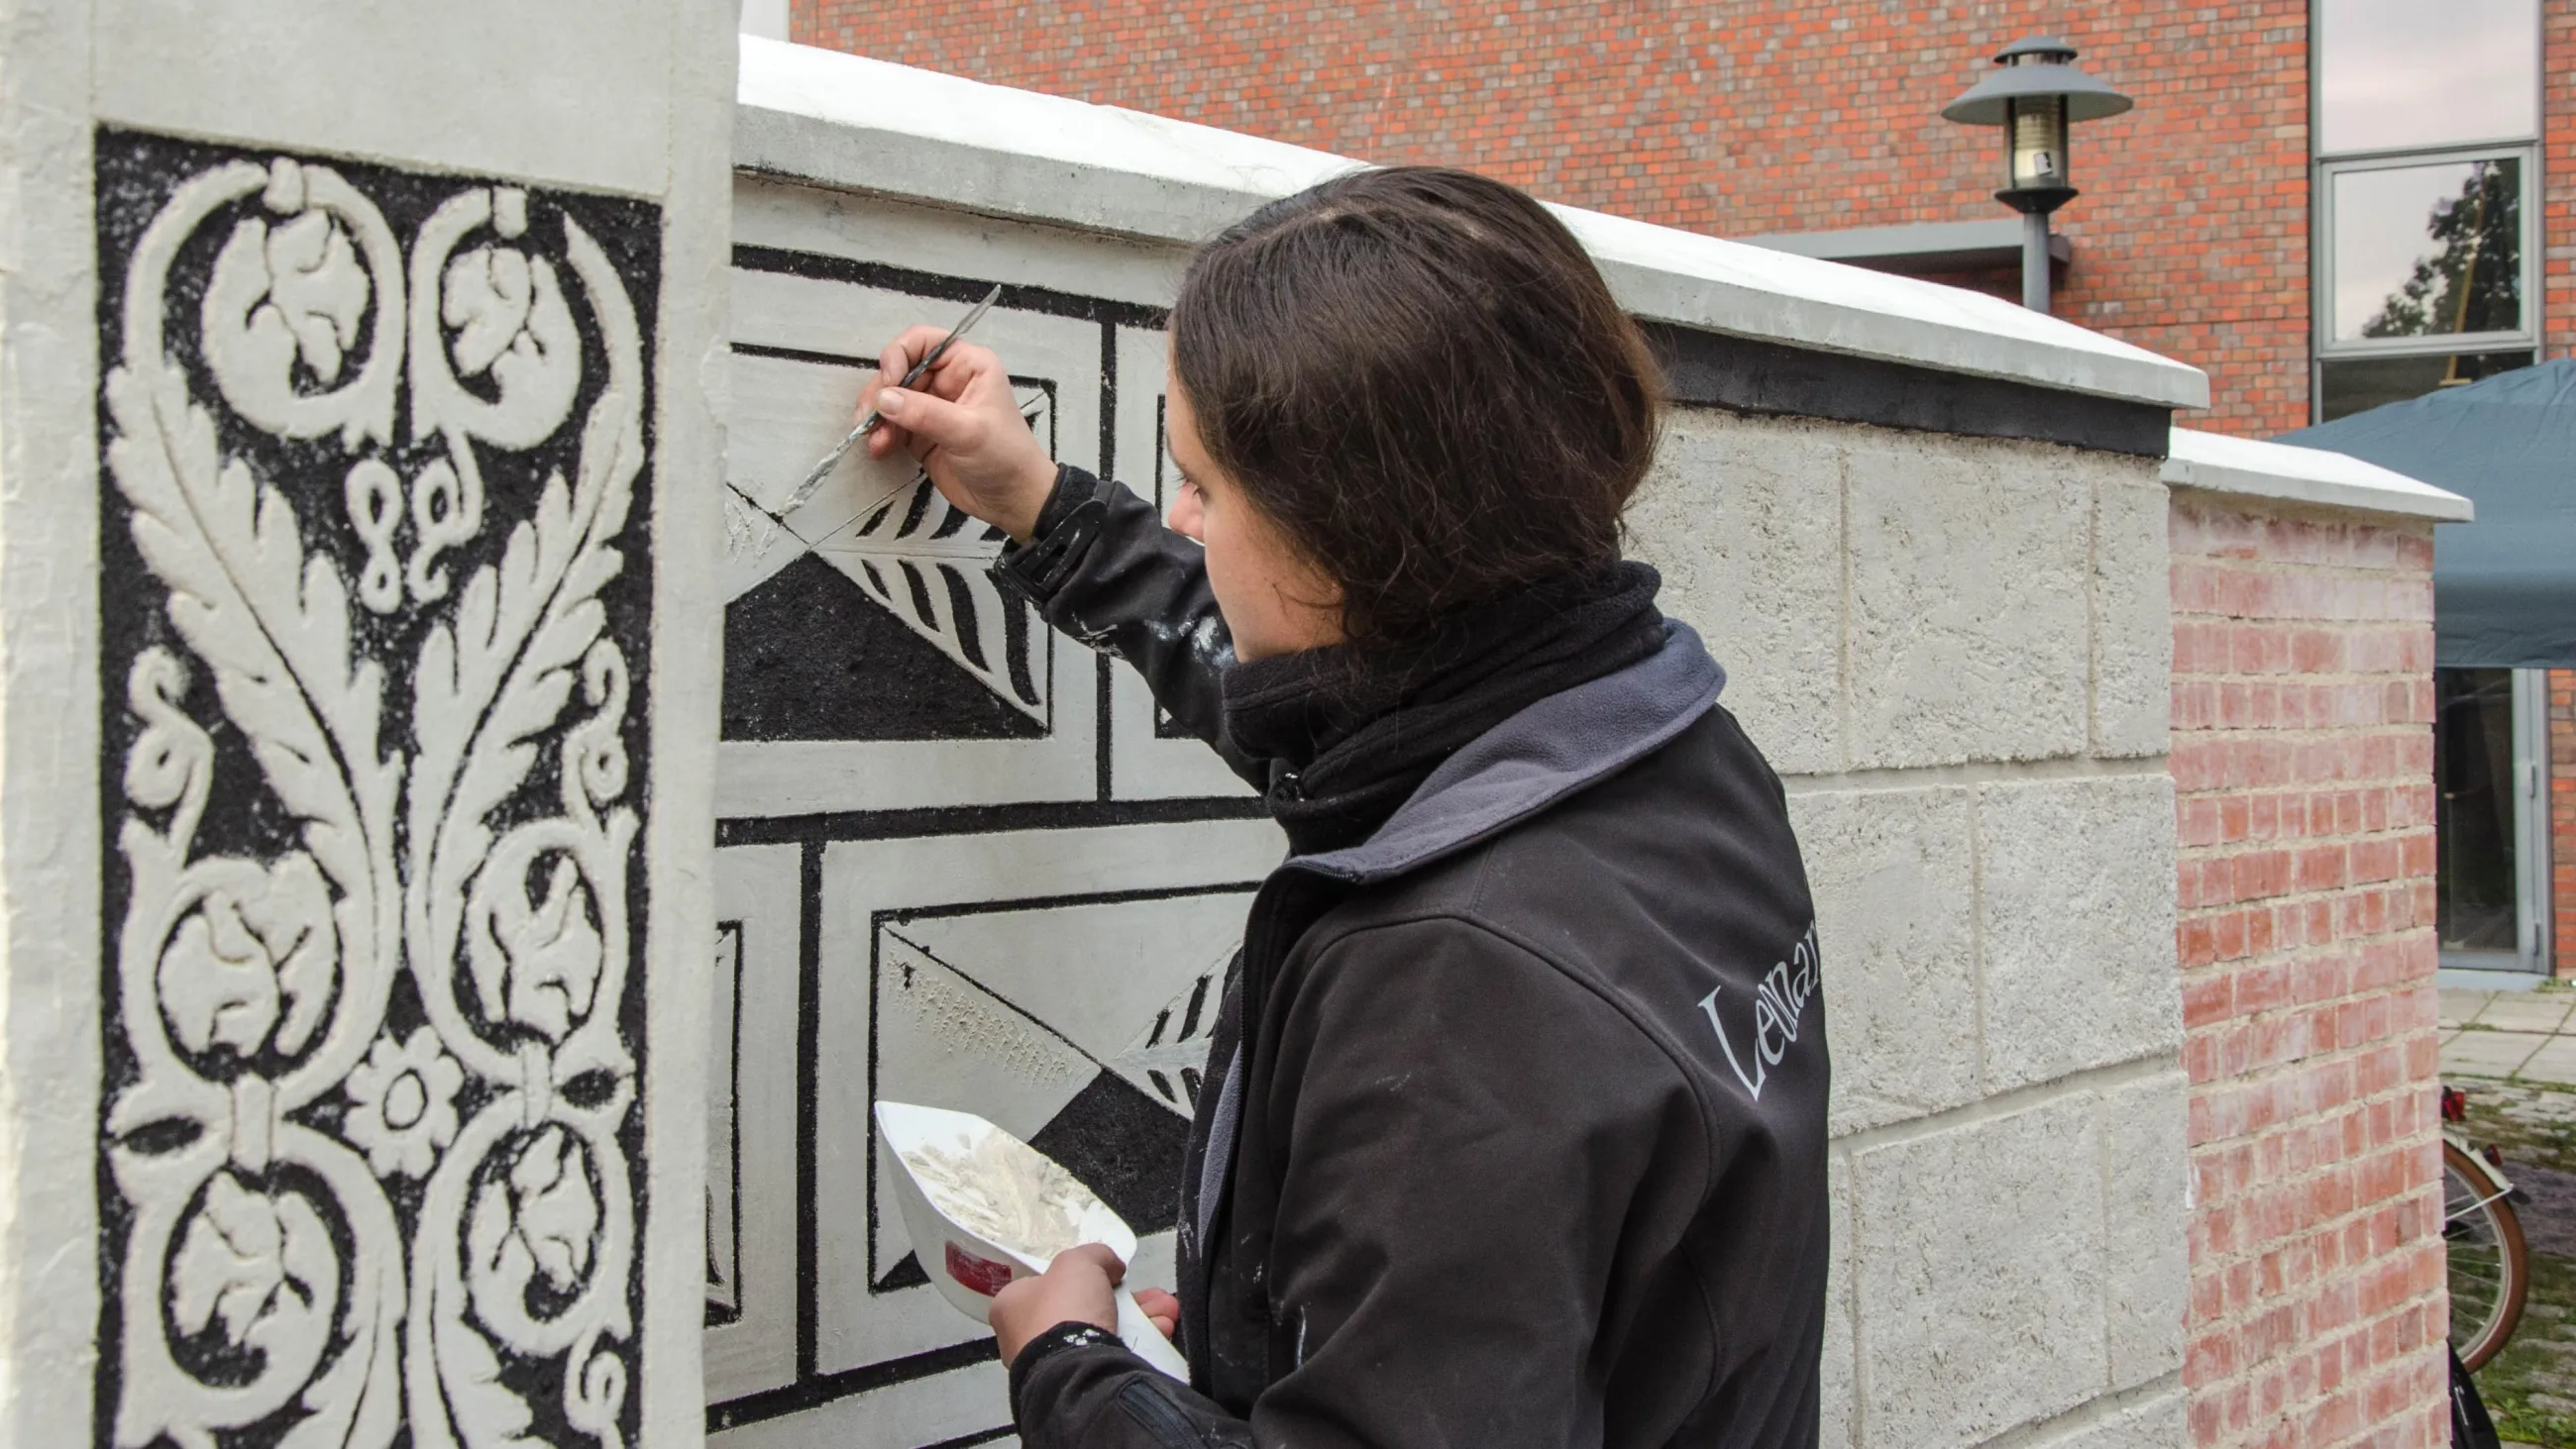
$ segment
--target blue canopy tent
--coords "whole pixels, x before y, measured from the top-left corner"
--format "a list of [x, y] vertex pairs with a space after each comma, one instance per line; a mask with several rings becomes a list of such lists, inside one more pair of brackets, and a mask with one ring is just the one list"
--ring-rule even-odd
[[2576, 359], [2559, 359], [2280, 435], [2279, 442], [2340, 452], [2464, 495], [2475, 504], [2475, 521], [2438, 530], [2434, 573], [2437, 664], [2447, 668], [2576, 667]]

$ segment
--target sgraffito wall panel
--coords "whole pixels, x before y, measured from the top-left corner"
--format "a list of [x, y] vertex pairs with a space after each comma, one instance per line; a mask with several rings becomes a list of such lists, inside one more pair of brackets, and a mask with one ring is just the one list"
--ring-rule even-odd
[[701, 1243], [716, 697], [721, 445], [725, 212], [737, 54], [729, 17], [691, 0], [335, 4], [286, 10], [245, 0], [23, 0], [0, 35], [0, 545], [0, 1263], [0, 1444], [99, 1449], [674, 1449], [703, 1440]]
[[646, 885], [637, 857], [650, 801], [651, 490], [652, 350], [661, 225], [650, 203], [109, 130], [95, 138], [101, 353], [102, 815], [113, 824], [103, 870], [99, 1416], [104, 1443], [379, 1445], [406, 1426], [415, 1444], [634, 1440], [638, 1359]]
[[800, 501], [804, 473], [845, 431], [883, 343], [913, 323], [945, 328], [999, 283], [1001, 296], [974, 335], [1010, 365], [1024, 418], [1053, 456], [1158, 496], [1172, 478], [1163, 438], [1162, 311], [1064, 241], [889, 210], [852, 217], [851, 199], [747, 183], [737, 206], [722, 764], [718, 794], [718, 1034], [710, 1103], [708, 1421], [716, 1444], [926, 1446], [1007, 1440], [1009, 1413], [989, 1334], [940, 1299], [907, 1241], [870, 1134], [873, 1103], [901, 1099], [981, 1112], [1060, 1158], [1140, 1231], [1139, 1282], [1169, 1281], [1180, 1161], [1222, 983], [1250, 896], [1283, 848], [1249, 792], [1201, 743], [1176, 735], [1133, 673], [1059, 636], [987, 574], [1003, 538], [947, 507], [912, 464], [849, 457]]

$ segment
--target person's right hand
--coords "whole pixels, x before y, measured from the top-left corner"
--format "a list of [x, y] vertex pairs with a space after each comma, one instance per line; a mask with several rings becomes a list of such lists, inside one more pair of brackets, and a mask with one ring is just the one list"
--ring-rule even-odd
[[866, 441], [871, 457], [884, 459], [900, 448], [910, 450], [949, 503], [1025, 542], [1031, 535], [1056, 479], [1056, 467], [1022, 417], [1006, 369], [991, 349], [962, 343], [952, 346], [913, 389], [892, 387], [947, 334], [935, 328], [916, 325], [884, 348], [878, 374], [857, 400], [860, 416], [875, 407], [885, 421]]

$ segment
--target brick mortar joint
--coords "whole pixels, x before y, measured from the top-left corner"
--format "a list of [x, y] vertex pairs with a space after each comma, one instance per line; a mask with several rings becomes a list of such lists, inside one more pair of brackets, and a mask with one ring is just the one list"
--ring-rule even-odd
[[[2200, 1026], [2185, 1028], [2185, 1041], [2204, 1038], [2225, 1028], [2265, 1024], [2277, 1020], [2285, 1020], [2328, 1007], [2343, 1007], [2404, 1000], [2422, 989], [2424, 982], [2403, 982], [2383, 988], [2376, 988], [2275, 1007], [2264, 1007], [2227, 1016]], [[2439, 1032], [2438, 1024], [2409, 1029], [2408, 1034], [2418, 1030]]]
[[[2278, 1372], [2293, 1369], [2310, 1350], [2322, 1352], [2327, 1346], [2348, 1344], [2353, 1334], [2340, 1334], [2321, 1343], [2304, 1337], [2272, 1354], [2252, 1360], [2226, 1377], [2189, 1383], [2194, 1390], [2259, 1381]], [[2190, 1362], [2189, 1343], [2213, 1336], [2240, 1334], [2259, 1325], [2261, 1318], [2287, 1310], [2311, 1306], [2318, 1300], [2310, 1298], [2294, 1304], [2276, 1300], [2263, 1307], [2260, 1312], [2218, 1320], [2195, 1320], [2186, 1324], [2186, 1363]], [[2396, 1302], [2383, 1312], [2358, 1322], [2353, 1332], [2366, 1337], [2412, 1311], [2431, 1308], [2439, 1299], [2435, 1290], [2428, 1289]], [[2344, 1382], [2305, 1402], [2313, 1407], [2344, 1391]], [[2378, 1367], [2399, 1363], [2403, 1359], [2374, 1359], [2366, 1353], [2357, 1356], [2360, 1362]]]
[[[2343, 562], [2324, 562], [2274, 557], [2257, 561], [2232, 560], [2202, 555], [2173, 553], [2168, 556], [2169, 572], [2210, 573], [2228, 579], [2312, 580], [2373, 585], [2432, 586], [2432, 572]], [[2335, 616], [2250, 614], [2197, 609], [2176, 611], [2178, 617], [2241, 619], [2252, 621], [2287, 621], [2344, 622]]]
[[[2434, 1301], [2443, 1290], [2429, 1287], [2399, 1299], [2380, 1312], [2355, 1319], [2347, 1327], [2322, 1340], [2303, 1335], [2283, 1345], [2280, 1354], [2257, 1359], [2225, 1378], [2202, 1382], [2212, 1384], [2240, 1381], [2247, 1374], [2268, 1367], [2293, 1366], [2299, 1358], [2348, 1343], [2356, 1336], [2366, 1337], [2391, 1321]], [[2294, 1303], [2275, 1299], [2258, 1312], [2217, 1319], [2189, 1320], [2186, 1326], [2186, 1364], [2191, 1343], [2243, 1330], [2289, 1309], [2312, 1305], [2317, 1299], [2311, 1296]], [[2383, 1258], [2364, 1260], [2368, 1266], [2379, 1266], [2405, 1256], [2427, 1256], [2438, 1244], [2438, 1239], [2413, 1242]], [[2317, 1281], [2326, 1291], [2358, 1273], [2352, 1269]], [[2402, 1361], [2398, 1359], [2364, 1360], [2384, 1367]], [[2438, 1336], [2431, 1341], [2438, 1351], [2442, 1341]]]
[[2408, 670], [2346, 671], [2284, 670], [2279, 672], [2241, 671], [2175, 671], [2171, 676], [2173, 683], [2276, 683], [2291, 681], [2331, 686], [2410, 684], [2427, 681], [2427, 675]]
[[[2247, 853], [2292, 852], [2335, 845], [2398, 842], [2438, 832], [2435, 824], [2384, 827], [2380, 829], [2290, 836], [2248, 837], [2237, 840], [2196, 845], [2176, 845], [2180, 852], [2204, 852], [2198, 859], [2228, 858]], [[2177, 799], [2204, 798], [2213, 792], [2194, 792]], [[2240, 792], [2225, 792], [2227, 798], [2248, 798]]]
[[[2186, 1109], [2219, 1100], [2229, 1090], [2280, 1085], [2312, 1071], [2331, 1069], [2356, 1062], [2362, 1054], [2437, 1032], [2428, 1026], [2365, 1046], [2334, 1048], [2317, 1056], [2270, 1064], [2225, 1077], [2187, 1082]], [[2438, 1084], [2438, 1075], [2420, 1081], [2408, 1079], [2375, 1093], [2358, 1094], [2338, 1104], [2276, 1118], [2250, 1131], [2188, 1142], [2190, 1150], [2259, 1144], [2272, 1135], [2295, 1128], [2322, 1126], [2383, 1105], [2399, 1107], [2425, 1091], [2427, 1083]], [[2439, 1140], [2438, 1130], [2425, 1143]]]
[[[2284, 1355], [2256, 1359], [2246, 1369], [2221, 1379], [2202, 1382], [2216, 1384], [2240, 1381], [2249, 1370], [2293, 1364], [2301, 1357], [2345, 1344], [2357, 1336], [2364, 1337], [2413, 1308], [2424, 1306], [2436, 1296], [2436, 1290], [2428, 1289], [2398, 1300], [2382, 1312], [2354, 1319], [2351, 1324], [2323, 1341], [2303, 1337], [2284, 1346]], [[2247, 1327], [2247, 1318], [2195, 1322], [2187, 1328], [2187, 1341], [2208, 1337], [2227, 1329]], [[2427, 1352], [2440, 1355], [2443, 1340], [2436, 1336], [2429, 1344], [2386, 1359], [2363, 1358], [2385, 1372], [2397, 1369], [2410, 1353]], [[2348, 1387], [2367, 1387], [2367, 1382], [2348, 1378], [2324, 1393], [2326, 1397], [2341, 1393]], [[2275, 1315], [2282, 1310], [2277, 1306], [2267, 1311]], [[2429, 1251], [2429, 1244], [2413, 1251]]]
[[[2320, 742], [2379, 737], [2402, 738], [2429, 733], [2429, 721], [2409, 723], [2390, 722], [2330, 725], [2264, 726], [2189, 726], [2172, 728], [2171, 733], [2198, 742], [2273, 742], [2302, 739]], [[2412, 684], [2415, 676], [2396, 676], [2375, 681], [2381, 688], [2391, 684]], [[2275, 681], [2304, 678], [2288, 673], [2275, 676], [2251, 676], [2247, 682], [2268, 678]], [[2415, 784], [2417, 777], [2406, 775], [2368, 778]], [[2175, 676], [2175, 683], [2197, 682], [2186, 676]], [[2269, 785], [2258, 788], [2284, 788]], [[2222, 682], [2213, 677], [2209, 682]]]
[[[2356, 891], [2387, 890], [2435, 879], [2429, 873], [2421, 875], [2402, 875], [2314, 891], [2251, 898], [2206, 906], [2178, 907], [2177, 925], [2220, 918], [2227, 913], [2257, 907], [2305, 906], [2338, 899]], [[2359, 932], [2333, 937], [2335, 943], [2400, 938], [2415, 931], [2436, 929], [2431, 922], [2370, 932]], [[2229, 961], [2252, 961], [2262, 958], [2252, 955], [2217, 958]], [[2201, 962], [2183, 966], [2188, 969], [2214, 962]], [[2267, 956], [2281, 954], [2278, 950], [2261, 954]]]
[[2172, 609], [2169, 616], [2177, 626], [2207, 624], [2359, 631], [2366, 630], [2415, 633], [2431, 633], [2433, 620], [2384, 617], [2326, 617], [2306, 615], [2274, 616], [2203, 612], [2195, 610]]
[[[2420, 1347], [2386, 1359], [2361, 1358], [2363, 1363], [2381, 1371], [2347, 1377], [2331, 1388], [2294, 1403], [2286, 1401], [2272, 1413], [2249, 1418], [2242, 1433], [2211, 1445], [2271, 1445], [2267, 1430], [2299, 1425], [2320, 1409], [2343, 1400], [2356, 1399], [2366, 1402], [2370, 1393], [2382, 1389], [2385, 1380], [2407, 1377], [2422, 1370], [2409, 1361], [2420, 1354], [2431, 1360], [2431, 1352]], [[2404, 1419], [2372, 1421], [2366, 1418], [2353, 1436], [2312, 1444], [2303, 1438], [2291, 1441], [2304, 1449], [2377, 1449], [2388, 1442], [2382, 1437], [2392, 1422], [2402, 1423]], [[2185, 1392], [2191, 1399], [2245, 1385], [2239, 1375], [2199, 1384], [2185, 1373]], [[2428, 1414], [2440, 1409], [2438, 1397], [2432, 1404], [2416, 1406]], [[2257, 1367], [2281, 1362], [2269, 1358], [2257, 1361]]]
[[[2403, 1107], [2430, 1084], [2439, 1090], [2439, 1075], [2419, 1081], [2404, 1081], [2388, 1089], [2293, 1117], [2278, 1117], [2249, 1132], [2237, 1132], [2229, 1138], [2201, 1138], [2183, 1146], [2192, 1153], [2227, 1148], [2257, 1148], [2270, 1138], [2307, 1127], [2324, 1127], [2379, 1107]], [[2184, 1091], [2184, 1113], [2216, 1098], [2222, 1089], [2264, 1078], [2264, 1084], [2298, 1075], [2300, 1068], [2340, 1066], [2332, 1060], [2321, 1058], [2300, 1063], [2275, 1063], [2242, 1076], [2228, 1076], [2210, 1081], [2193, 1081]], [[2370, 1150], [2370, 1156], [2404, 1148], [2427, 1148], [2442, 1139], [2442, 1133], [2417, 1131]], [[2335, 1158], [2342, 1164], [2363, 1158]]]
[[[2312, 1185], [2336, 1172], [2347, 1172], [2374, 1159], [2423, 1149], [2440, 1143], [2440, 1133], [2418, 1130], [2350, 1156], [2321, 1161], [2297, 1175], [2265, 1178], [2254, 1191], [2197, 1200], [2193, 1215], [2202, 1216], [2220, 1206]], [[2245, 1149], [2259, 1147], [2267, 1140], [2291, 1130], [2328, 1125], [2335, 1117], [2319, 1116], [2276, 1123], [2253, 1135], [2191, 1143], [2186, 1150], [2194, 1167]], [[2326, 1232], [2372, 1209], [2388, 1206], [2388, 1199], [2361, 1206], [2341, 1218], [2310, 1223], [2303, 1231]], [[2398, 1101], [2384, 1095], [2359, 1102], [2335, 1116], [2346, 1117], [2383, 1105], [2398, 1106]], [[2415, 1187], [2421, 1192], [2440, 1180], [2437, 1173]], [[2231, 1255], [2213, 1261], [2235, 1261]], [[2271, 1243], [2262, 1252], [2278, 1246]]]

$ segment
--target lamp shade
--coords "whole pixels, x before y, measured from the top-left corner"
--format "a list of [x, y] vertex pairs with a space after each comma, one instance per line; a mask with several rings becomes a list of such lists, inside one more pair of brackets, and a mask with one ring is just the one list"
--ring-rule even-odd
[[2063, 41], [2035, 37], [2016, 42], [1995, 56], [1996, 68], [1943, 109], [1943, 117], [1956, 123], [2003, 126], [2010, 122], [2014, 102], [2063, 97], [2064, 119], [2071, 123], [2118, 115], [2133, 108], [2133, 100], [2072, 64], [2077, 49]]

